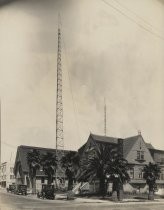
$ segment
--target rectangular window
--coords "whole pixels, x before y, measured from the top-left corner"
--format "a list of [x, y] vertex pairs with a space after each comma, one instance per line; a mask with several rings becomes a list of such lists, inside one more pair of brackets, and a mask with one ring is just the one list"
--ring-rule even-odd
[[129, 175], [132, 180], [134, 177], [134, 168], [130, 168]]
[[138, 175], [138, 178], [141, 179], [142, 179], [142, 175], [141, 171]]
[[143, 174], [145, 174], [141, 171], [140, 173], [139, 171], [138, 177], [139, 179], [143, 179]]
[[44, 181], [44, 177], [41, 178], [41, 183], [43, 184], [45, 180]]
[[137, 160], [144, 160], [144, 151], [137, 151]]
[[140, 154], [141, 154], [141, 160], [144, 160], [144, 152], [142, 150]]
[[162, 171], [162, 173], [160, 175], [160, 179], [163, 180], [164, 180], [164, 171]]
[[137, 160], [140, 160], [140, 151], [137, 151]]

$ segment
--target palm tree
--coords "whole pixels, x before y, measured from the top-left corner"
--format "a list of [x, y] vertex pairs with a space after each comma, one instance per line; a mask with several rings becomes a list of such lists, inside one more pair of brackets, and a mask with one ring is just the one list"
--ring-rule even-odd
[[100, 144], [102, 143], [96, 145], [96, 146], [89, 149], [86, 155], [86, 158], [83, 158], [81, 161], [80, 168], [81, 166], [80, 172], [78, 176], [78, 181], [91, 181], [97, 179], [99, 179], [99, 184], [100, 182], [99, 189], [99, 194], [103, 196], [103, 198], [106, 194], [106, 183], [105, 183], [107, 178], [108, 170], [111, 160], [113, 157], [115, 153], [115, 147], [113, 147], [112, 145], [104, 144]]
[[130, 177], [127, 171], [129, 170], [128, 161], [123, 158], [122, 157], [118, 155], [119, 156], [114, 157], [111, 161], [108, 168], [108, 173], [109, 179], [113, 182], [112, 197], [113, 200], [122, 200], [123, 190], [123, 184], [124, 184], [129, 181], [130, 181]]
[[27, 153], [27, 161], [29, 168], [29, 174], [32, 185], [32, 193], [35, 194], [36, 192], [36, 172], [40, 167], [40, 154], [38, 150], [37, 149], [33, 149], [33, 150]]
[[43, 168], [43, 170], [47, 176], [48, 178], [48, 184], [52, 184], [53, 180], [53, 177], [56, 171], [57, 165], [57, 159], [55, 154], [51, 152], [47, 152], [47, 153], [42, 155], [41, 158], [41, 164]]
[[149, 187], [149, 192], [148, 199], [150, 200], [154, 200], [154, 191], [156, 187], [156, 180], [159, 179], [161, 171], [161, 169], [158, 164], [154, 164], [150, 162], [149, 163], [149, 164], [144, 166], [143, 171], [143, 177], [146, 181], [146, 182]]
[[76, 174], [79, 167], [79, 160], [80, 162], [79, 155], [76, 153], [78, 152], [71, 151], [69, 152], [64, 156], [63, 156], [61, 160], [61, 165], [63, 169], [64, 167], [65, 171], [65, 175], [67, 176], [68, 180], [68, 191], [73, 189], [73, 182], [75, 179]]

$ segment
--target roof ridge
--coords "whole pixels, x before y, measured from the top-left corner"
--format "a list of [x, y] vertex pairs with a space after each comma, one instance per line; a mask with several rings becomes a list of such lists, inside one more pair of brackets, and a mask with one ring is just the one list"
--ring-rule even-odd
[[128, 139], [139, 137], [141, 135], [134, 135], [136, 136], [133, 136], [129, 137], [123, 139], [125, 140], [130, 140]]
[[129, 153], [136, 142], [137, 142], [139, 135], [137, 135], [135, 136], [129, 137], [124, 139], [123, 141], [123, 145], [124, 157], [126, 158]]
[[121, 138], [110, 136], [102, 135], [90, 133], [91, 136], [95, 136], [108, 138], [121, 139]]
[[44, 149], [55, 150], [55, 147], [54, 149], [52, 148], [41, 147], [33, 146], [25, 145], [21, 145], [17, 147], [21, 147], [22, 149], [22, 147], [26, 148], [30, 148], [35, 149], [35, 148], [40, 149]]
[[164, 150], [162, 150], [154, 148], [150, 148], [149, 150], [152, 150], [164, 153]]
[[[33, 149], [46, 150], [57, 150], [55, 148], [51, 148], [41, 147], [31, 146], [25, 145], [21, 145], [17, 147], [22, 148], [24, 148], [31, 149], [29, 148]], [[65, 150], [63, 151], [77, 151], [75, 150], [63, 149]]]

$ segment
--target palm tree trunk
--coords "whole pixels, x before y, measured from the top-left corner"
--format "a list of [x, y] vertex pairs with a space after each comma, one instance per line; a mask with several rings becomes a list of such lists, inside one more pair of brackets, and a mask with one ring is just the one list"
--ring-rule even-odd
[[50, 179], [48, 177], [48, 181], [47, 184], [50, 185], [52, 184], [50, 183], [52, 183]]
[[117, 195], [119, 201], [122, 201], [123, 199], [123, 184], [121, 183], [119, 183]]
[[106, 194], [106, 190], [105, 181], [105, 176], [103, 175], [100, 179], [100, 183], [99, 192], [101, 196], [102, 194], [103, 198]]
[[53, 179], [51, 175], [48, 175], [48, 180], [47, 184], [50, 185], [52, 184]]
[[29, 187], [31, 191], [32, 189], [32, 180], [30, 176], [29, 178]]
[[69, 179], [68, 180], [68, 191], [73, 189], [73, 179], [71, 178]]
[[113, 201], [117, 201], [118, 200], [117, 195], [117, 184], [115, 180], [113, 181], [112, 192], [112, 199]]
[[118, 200], [117, 195], [117, 191], [112, 191], [112, 201], [117, 201]]
[[154, 190], [152, 185], [150, 183], [149, 188], [148, 200], [154, 200]]
[[33, 177], [32, 180], [32, 194], [36, 194], [36, 177]]
[[119, 189], [118, 184], [118, 179], [114, 179], [113, 181], [112, 192], [112, 199], [113, 201], [117, 201], [118, 199], [118, 193]]

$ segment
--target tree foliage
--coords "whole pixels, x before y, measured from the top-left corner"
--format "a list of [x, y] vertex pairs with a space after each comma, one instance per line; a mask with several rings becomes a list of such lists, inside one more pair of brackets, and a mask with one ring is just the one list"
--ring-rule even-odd
[[102, 196], [106, 194], [106, 184], [110, 179], [113, 183], [116, 182], [119, 184], [114, 187], [118, 188], [124, 184], [124, 183], [129, 181], [130, 179], [128, 172], [127, 172], [129, 168], [128, 166], [128, 162], [119, 155], [116, 147], [112, 145], [99, 143], [95, 146], [90, 148], [87, 152], [86, 157], [84, 157], [81, 161], [80, 167], [80, 171], [78, 175], [78, 181], [87, 181], [91, 182], [92, 180], [99, 179], [100, 185], [99, 192]]
[[42, 167], [43, 170], [46, 176], [47, 175], [48, 177], [48, 184], [51, 184], [53, 180], [53, 176], [56, 170], [57, 164], [57, 160], [55, 154], [51, 152], [47, 152], [46, 154], [40, 154], [39, 150], [35, 149], [32, 149], [34, 150], [28, 152], [27, 155], [27, 161], [29, 168], [29, 175], [31, 179], [32, 183], [33, 192], [35, 193], [36, 189], [36, 176], [37, 170], [38, 170]]
[[86, 157], [82, 158], [80, 165], [81, 167], [81, 172], [78, 178], [80, 181], [80, 179], [85, 181], [86, 180], [91, 181], [95, 179], [95, 178], [99, 178], [103, 175], [101, 174], [106, 174], [108, 170], [108, 167], [110, 160], [113, 156], [113, 149], [111, 146], [102, 144], [100, 144], [96, 147], [92, 148], [86, 152]]
[[128, 173], [129, 168], [128, 161], [121, 157], [118, 156], [116, 157], [112, 159], [111, 159], [110, 163], [108, 167], [108, 174], [110, 175], [110, 179], [113, 180], [116, 178], [118, 178], [118, 179], [121, 184], [125, 184], [126, 182], [130, 181], [130, 177]]
[[47, 152], [47, 153], [42, 155], [41, 158], [41, 165], [43, 168], [43, 170], [48, 177], [48, 184], [51, 184], [53, 181], [53, 175], [55, 174], [57, 166], [57, 159], [55, 154], [51, 152]]
[[67, 176], [68, 180], [68, 190], [72, 190], [73, 186], [73, 180], [75, 180], [75, 177], [79, 167], [79, 163], [80, 159], [78, 154], [76, 153], [78, 152], [71, 151], [69, 152], [64, 156], [63, 156], [61, 160], [61, 165], [63, 169], [64, 167], [65, 171], [65, 175]]
[[36, 172], [40, 167], [40, 154], [38, 150], [34, 149], [33, 150], [27, 153], [27, 161], [29, 168], [30, 175], [31, 177], [35, 177], [36, 176]]
[[36, 173], [38, 169], [39, 171], [40, 165], [40, 154], [38, 150], [37, 149], [33, 149], [33, 150], [27, 153], [27, 161], [29, 168], [29, 174], [31, 181], [32, 185], [32, 189], [33, 193], [36, 193]]
[[155, 189], [156, 185], [156, 180], [159, 179], [161, 171], [161, 170], [158, 164], [156, 164], [149, 162], [149, 164], [144, 166], [143, 171], [143, 177], [146, 181], [146, 183], [147, 183], [149, 187], [149, 191], [153, 191]]

